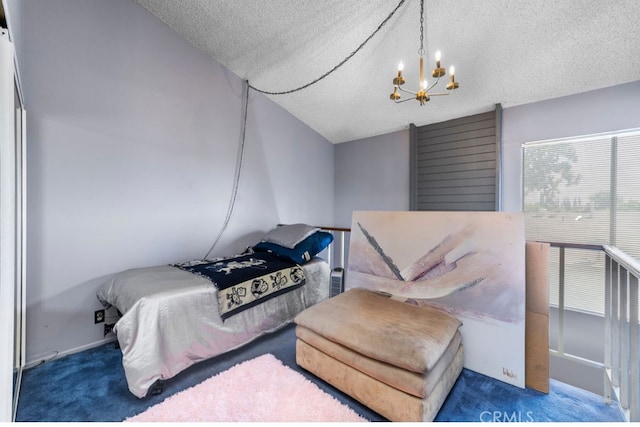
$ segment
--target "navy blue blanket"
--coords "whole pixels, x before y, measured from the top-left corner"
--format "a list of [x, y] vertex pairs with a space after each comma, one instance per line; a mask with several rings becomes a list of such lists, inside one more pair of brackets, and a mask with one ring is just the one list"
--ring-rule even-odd
[[196, 261], [173, 265], [186, 271], [206, 277], [218, 288], [218, 303], [221, 316], [223, 320], [242, 311], [257, 305], [265, 301], [293, 290], [305, 284], [306, 281], [303, 268], [292, 262], [283, 260], [268, 252], [258, 252], [250, 254], [246, 254], [231, 258], [213, 261]]

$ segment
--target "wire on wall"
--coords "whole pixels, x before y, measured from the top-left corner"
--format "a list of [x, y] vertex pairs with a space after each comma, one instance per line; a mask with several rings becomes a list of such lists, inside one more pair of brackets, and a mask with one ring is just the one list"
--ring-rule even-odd
[[331, 69], [312, 81], [296, 88], [284, 91], [268, 91], [257, 88], [249, 84], [248, 80], [244, 80], [243, 91], [243, 97], [241, 138], [238, 150], [235, 173], [232, 192], [226, 216], [222, 226], [214, 242], [209, 250], [203, 258], [204, 261], [209, 256], [218, 243], [222, 235], [227, 228], [235, 206], [242, 166], [246, 135], [247, 111], [248, 106], [249, 88], [266, 95], [284, 95], [293, 93], [307, 88], [319, 82], [337, 70], [359, 52], [384, 26], [396, 13], [406, 0], [401, 0], [392, 11], [364, 41], [353, 51], [339, 63]]
[[221, 237], [228, 225], [234, 209], [238, 190], [243, 160], [246, 136], [247, 113], [250, 83], [245, 79], [243, 86], [242, 122], [241, 127], [241, 136], [236, 159], [236, 165], [232, 191], [230, 200], [226, 216], [222, 226], [214, 242], [209, 250], [203, 258], [206, 259], [211, 253], [218, 243]]

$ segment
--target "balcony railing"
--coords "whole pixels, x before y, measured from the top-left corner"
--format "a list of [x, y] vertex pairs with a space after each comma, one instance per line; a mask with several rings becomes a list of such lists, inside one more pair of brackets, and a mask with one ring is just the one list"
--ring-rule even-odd
[[[609, 246], [548, 242], [551, 247], [558, 248], [559, 255], [558, 288], [558, 299], [557, 350], [549, 349], [551, 355], [602, 370], [604, 379], [604, 397], [608, 404], [614, 399], [618, 401], [628, 421], [640, 421], [640, 358], [639, 296], [638, 283], [640, 276], [640, 262], [617, 248]], [[565, 303], [566, 290], [565, 259], [566, 251], [571, 249], [601, 252], [605, 257], [604, 298], [605, 302], [604, 311], [605, 328], [604, 339], [604, 363], [575, 355], [565, 351], [565, 313], [567, 309]], [[349, 228], [322, 227], [334, 234], [335, 240], [327, 255], [331, 268], [344, 268], [346, 256], [345, 246], [350, 232]]]
[[[551, 355], [602, 370], [604, 381], [604, 398], [608, 404], [614, 399], [618, 401], [628, 421], [640, 421], [639, 327], [638, 310], [638, 279], [640, 275], [640, 263], [630, 256], [617, 248], [610, 246], [549, 242], [551, 247], [558, 248], [558, 314], [556, 350], [550, 349]], [[604, 363], [565, 352], [565, 314], [567, 310], [565, 302], [566, 290], [565, 259], [566, 251], [571, 249], [602, 252], [605, 256], [604, 293]]]
[[345, 249], [348, 242], [347, 237], [350, 233], [350, 228], [334, 227], [321, 227], [323, 231], [328, 231], [334, 235], [334, 241], [327, 249], [326, 259], [329, 263], [331, 270], [338, 268], [345, 268], [346, 262], [347, 250]]
[[[640, 263], [636, 260], [617, 248], [609, 246], [602, 246], [606, 255], [605, 272], [605, 381], [605, 393], [608, 389], [615, 394], [629, 421], [640, 421], [640, 414], [639, 336], [638, 311], [638, 280], [640, 276]], [[610, 392], [605, 396], [609, 402], [612, 398]]]
[[558, 300], [557, 307], [558, 317], [556, 334], [557, 338], [556, 345], [557, 350], [549, 349], [551, 355], [572, 361], [593, 368], [604, 369], [604, 363], [589, 359], [572, 354], [565, 351], [565, 315], [567, 310], [566, 301], [567, 292], [566, 291], [566, 255], [567, 249], [572, 250], [598, 251], [599, 252], [603, 251], [602, 245], [593, 245], [550, 242], [543, 243], [549, 243], [551, 247], [558, 248]]

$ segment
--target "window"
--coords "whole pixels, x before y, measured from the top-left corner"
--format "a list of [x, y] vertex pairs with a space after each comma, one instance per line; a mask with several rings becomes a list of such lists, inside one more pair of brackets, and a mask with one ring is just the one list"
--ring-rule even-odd
[[[524, 145], [523, 169], [523, 210], [525, 214], [526, 239], [553, 242], [604, 245], [615, 246], [636, 258], [640, 258], [640, 198], [640, 131], [627, 131], [615, 133], [529, 143]], [[604, 313], [604, 255], [597, 251], [573, 249], [565, 251], [565, 307], [572, 309], [600, 314]], [[551, 252], [550, 304], [558, 304], [558, 253], [556, 249]]]

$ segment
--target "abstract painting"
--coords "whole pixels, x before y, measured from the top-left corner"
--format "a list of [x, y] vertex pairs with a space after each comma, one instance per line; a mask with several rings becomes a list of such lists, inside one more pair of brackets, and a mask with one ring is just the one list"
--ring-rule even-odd
[[525, 298], [525, 253], [524, 218], [520, 212], [457, 212], [357, 211], [353, 213], [347, 269], [345, 276], [345, 289], [361, 287], [391, 294], [395, 298], [414, 304], [436, 307], [457, 316], [463, 323], [461, 330], [465, 352], [465, 367], [477, 372], [524, 388]]

